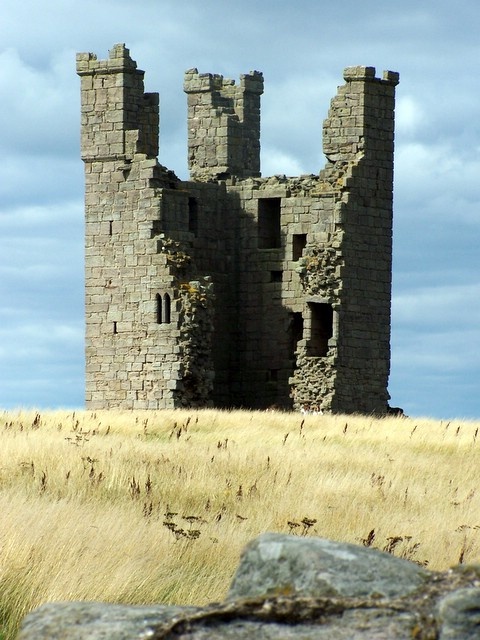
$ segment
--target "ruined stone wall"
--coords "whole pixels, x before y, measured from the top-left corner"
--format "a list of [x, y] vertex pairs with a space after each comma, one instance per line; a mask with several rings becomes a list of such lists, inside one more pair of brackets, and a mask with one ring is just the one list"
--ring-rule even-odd
[[[189, 207], [189, 220], [184, 225], [191, 228], [187, 251], [192, 257], [195, 274], [209, 275], [213, 292], [212, 335], [210, 342], [212, 365], [214, 369], [210, 401], [216, 406], [223, 407], [232, 406], [231, 393], [232, 379], [237, 371], [235, 329], [238, 319], [236, 288], [236, 229], [235, 222], [238, 216], [234, 204], [228, 196], [224, 185], [188, 181], [180, 183], [179, 188], [188, 195]], [[204, 341], [199, 337], [199, 347], [204, 348]]]
[[180, 406], [265, 407], [273, 406], [320, 411], [385, 413], [388, 403], [390, 325], [394, 91], [399, 77], [390, 71], [378, 79], [372, 67], [348, 68], [324, 124], [323, 141], [327, 164], [319, 174], [292, 178], [281, 176], [262, 178], [259, 172], [260, 97], [264, 80], [258, 71], [241, 77], [239, 85], [220, 76], [189, 70], [184, 78], [188, 102], [189, 160], [191, 179], [183, 182], [158, 163], [158, 95], [144, 93], [143, 76], [123, 45], [116, 45], [105, 62], [90, 54], [79, 54], [76, 68], [82, 80], [82, 150], [86, 179], [86, 355], [88, 408], [156, 408]]
[[294, 180], [281, 177], [252, 179], [228, 188], [229, 193], [235, 194], [240, 203], [239, 264], [238, 294], [240, 314], [239, 350], [241, 377], [239, 394], [246, 406], [263, 407], [273, 405], [287, 408], [292, 406], [291, 391], [291, 377], [296, 367], [297, 349], [309, 324], [305, 318], [305, 293], [302, 288], [298, 267], [308, 241], [312, 242], [315, 237], [325, 239], [331, 224], [331, 199], [322, 197], [312, 198], [311, 189], [318, 186], [318, 177], [308, 176]]

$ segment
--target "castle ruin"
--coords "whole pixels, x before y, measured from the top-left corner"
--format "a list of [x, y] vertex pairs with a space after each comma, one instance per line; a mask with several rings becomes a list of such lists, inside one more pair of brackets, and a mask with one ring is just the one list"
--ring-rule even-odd
[[184, 86], [188, 101], [188, 161], [191, 180], [183, 181], [158, 162], [159, 94], [144, 92], [143, 75], [123, 44], [115, 45], [106, 61], [90, 53], [77, 54], [77, 72], [81, 78], [81, 153], [85, 166], [86, 268], [86, 404], [88, 409], [152, 409], [207, 406], [261, 408], [272, 406], [337, 412], [386, 413], [389, 397], [393, 171], [395, 90], [399, 74], [387, 71], [377, 79], [374, 67], [348, 67], [323, 125], [323, 149], [327, 163], [318, 175], [260, 177], [260, 97], [263, 92], [263, 75], [257, 71], [241, 76], [239, 84], [218, 75], [186, 71]]

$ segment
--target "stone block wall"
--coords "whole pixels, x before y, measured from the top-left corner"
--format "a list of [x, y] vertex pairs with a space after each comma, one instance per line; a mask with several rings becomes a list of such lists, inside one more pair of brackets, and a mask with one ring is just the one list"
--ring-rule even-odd
[[124, 45], [115, 45], [108, 60], [99, 60], [92, 54], [79, 54], [76, 62], [82, 88], [82, 147], [86, 184], [86, 329], [87, 407], [159, 408], [180, 406], [279, 407], [322, 411], [383, 413], [387, 411], [390, 331], [394, 94], [399, 75], [387, 71], [381, 79], [370, 66], [348, 68], [324, 124], [323, 142], [328, 164], [317, 175], [260, 177], [260, 100], [264, 78], [257, 71], [241, 77], [239, 85], [221, 76], [189, 70], [185, 77], [188, 111], [190, 181], [182, 181], [158, 162], [158, 95], [144, 93], [143, 77]]

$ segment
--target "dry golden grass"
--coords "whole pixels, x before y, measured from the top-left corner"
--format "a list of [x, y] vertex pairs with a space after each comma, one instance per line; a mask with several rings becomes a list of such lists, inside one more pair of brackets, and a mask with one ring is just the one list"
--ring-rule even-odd
[[82, 599], [129, 603], [199, 604], [224, 598], [244, 544], [265, 530], [313, 535], [374, 546], [437, 569], [480, 560], [480, 496], [478, 486], [479, 423], [460, 421], [444, 422], [398, 418], [375, 419], [357, 416], [305, 416], [289, 413], [205, 411], [0, 413], [2, 440], [0, 460], [0, 638], [13, 638], [19, 621], [28, 611], [46, 601]]

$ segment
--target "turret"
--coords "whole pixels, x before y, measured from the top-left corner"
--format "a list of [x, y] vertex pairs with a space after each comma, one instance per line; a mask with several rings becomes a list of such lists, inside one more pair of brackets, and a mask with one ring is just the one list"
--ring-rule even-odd
[[236, 85], [234, 81], [215, 74], [199, 74], [196, 68], [185, 73], [184, 89], [188, 96], [188, 160], [191, 179], [208, 181], [233, 176], [243, 178], [260, 176], [260, 96], [263, 92], [263, 75], [256, 71], [241, 76], [240, 85]]
[[159, 99], [157, 93], [144, 93], [143, 71], [137, 69], [136, 62], [132, 60], [128, 49], [122, 44], [117, 44], [109, 51], [109, 60], [97, 60], [96, 55], [89, 53], [77, 54], [77, 72], [81, 79], [81, 107], [82, 113], [81, 146], [82, 160], [87, 161], [93, 160], [102, 161], [119, 159], [131, 160], [135, 153], [145, 154], [148, 158], [155, 158], [158, 154], [159, 112]]
[[375, 77], [376, 68], [364, 66], [346, 67], [344, 71], [345, 85], [339, 87], [337, 95], [333, 98], [328, 116], [323, 123], [323, 150], [329, 161], [351, 163], [353, 159], [359, 159], [368, 155], [370, 160], [378, 161], [380, 155], [384, 154], [393, 168], [394, 112], [395, 100], [395, 87], [399, 81], [399, 74], [391, 71], [385, 71], [382, 78]]

